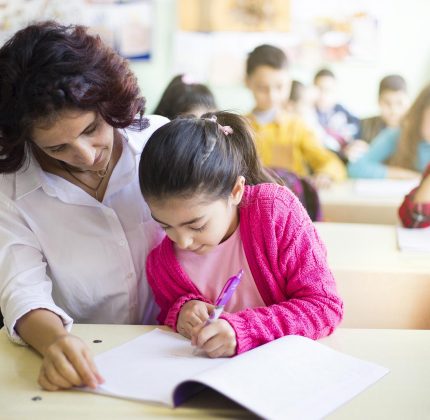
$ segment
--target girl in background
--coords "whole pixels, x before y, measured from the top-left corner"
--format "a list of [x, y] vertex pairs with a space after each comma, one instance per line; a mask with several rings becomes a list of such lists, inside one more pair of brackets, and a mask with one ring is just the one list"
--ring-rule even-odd
[[380, 133], [372, 142], [367, 153], [356, 161], [349, 164], [348, 169], [349, 175], [354, 178], [392, 178], [405, 179], [418, 177], [430, 162], [430, 85], [427, 85], [420, 93], [404, 117], [399, 129], [387, 128]]
[[[154, 218], [166, 232], [167, 236], [147, 259], [147, 274], [157, 302], [161, 309], [158, 321], [191, 338], [193, 343], [211, 357], [232, 356], [288, 334], [300, 335], [316, 339], [330, 334], [341, 320], [343, 311], [342, 302], [337, 293], [334, 279], [327, 264], [325, 248], [305, 210], [289, 189], [275, 184], [263, 169], [257, 156], [253, 137], [245, 118], [226, 112], [217, 112], [210, 117], [174, 120], [156, 131], [148, 142], [141, 157], [139, 173], [141, 190]], [[220, 318], [209, 325], [205, 325], [214, 302], [226, 279], [237, 273], [241, 267], [244, 271], [242, 281]]]
[[153, 113], [157, 115], [161, 115], [166, 117], [172, 119], [180, 115], [193, 115], [199, 117], [205, 113], [215, 111], [217, 107], [214, 96], [210, 89], [205, 85], [200, 83], [196, 83], [191, 77], [185, 74], [181, 74], [174, 77], [165, 89], [159, 102]]

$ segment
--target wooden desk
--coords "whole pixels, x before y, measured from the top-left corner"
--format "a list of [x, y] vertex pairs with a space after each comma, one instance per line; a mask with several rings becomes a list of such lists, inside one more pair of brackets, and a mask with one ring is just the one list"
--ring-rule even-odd
[[[52, 420], [101, 419], [105, 420], [122, 419], [163, 418], [253, 418], [250, 413], [227, 399], [208, 390], [200, 394], [182, 406], [174, 410], [164, 407], [75, 391], [48, 392], [40, 390], [36, 382], [40, 364], [40, 357], [28, 348], [17, 346], [8, 341], [4, 329], [0, 333], [0, 418], [10, 420]], [[389, 374], [327, 417], [331, 419], [356, 419], [371, 418], [395, 420], [400, 419], [421, 419], [428, 418], [430, 411], [430, 399], [427, 394], [430, 387], [430, 331], [411, 330], [377, 330], [339, 329], [331, 336], [320, 341], [335, 349], [386, 366], [392, 370]], [[153, 327], [141, 326], [92, 325], [75, 325], [73, 332], [84, 339], [90, 346], [94, 354], [107, 350], [150, 330]], [[101, 339], [102, 343], [94, 344], [93, 339]], [[34, 396], [41, 397], [41, 400], [33, 401]]]
[[[397, 213], [399, 207], [405, 196], [411, 189], [417, 181], [404, 180], [355, 180], [349, 179], [341, 183], [333, 184], [331, 188], [319, 191], [319, 195], [321, 203], [323, 216], [324, 220], [330, 222], [353, 223], [386, 224], [397, 224], [399, 219]], [[368, 193], [362, 191], [364, 185], [367, 185]], [[381, 189], [380, 193], [377, 192]]]
[[405, 253], [399, 251], [397, 245], [396, 230], [394, 226], [329, 223], [316, 223], [317, 228], [327, 248], [329, 264], [335, 276], [339, 292], [345, 301], [345, 314], [342, 326], [350, 328], [430, 328], [430, 255], [426, 253]]

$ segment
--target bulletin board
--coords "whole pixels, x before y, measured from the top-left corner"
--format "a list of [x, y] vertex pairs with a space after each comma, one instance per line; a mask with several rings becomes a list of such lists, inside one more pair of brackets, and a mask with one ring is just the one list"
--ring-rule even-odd
[[175, 73], [187, 73], [213, 86], [234, 86], [242, 83], [244, 76], [244, 65], [248, 53], [259, 44], [268, 43], [277, 46], [285, 51], [295, 69], [314, 69], [332, 63], [353, 62], [362, 65], [373, 65], [377, 59], [379, 52], [379, 32], [380, 16], [385, 6], [385, 0], [376, 1], [372, 0], [252, 0], [178, 0], [178, 18], [177, 31], [174, 37], [174, 63]]
[[65, 24], [80, 24], [90, 27], [90, 32], [99, 34], [104, 41], [125, 57], [134, 60], [150, 60], [153, 49], [154, 0], [22, 0], [0, 0], [0, 44], [2, 44], [18, 30], [33, 22], [43, 20], [52, 19]]

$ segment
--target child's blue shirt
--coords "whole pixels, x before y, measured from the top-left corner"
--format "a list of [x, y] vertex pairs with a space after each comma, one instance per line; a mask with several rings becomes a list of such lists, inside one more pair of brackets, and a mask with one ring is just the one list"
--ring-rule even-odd
[[[400, 136], [400, 129], [386, 128], [373, 140], [366, 154], [356, 161], [348, 164], [348, 173], [351, 178], [385, 178], [387, 175], [387, 166], [385, 163], [395, 152]], [[418, 147], [415, 168], [418, 172], [423, 172], [426, 167], [430, 162], [430, 143], [423, 140], [419, 142]]]

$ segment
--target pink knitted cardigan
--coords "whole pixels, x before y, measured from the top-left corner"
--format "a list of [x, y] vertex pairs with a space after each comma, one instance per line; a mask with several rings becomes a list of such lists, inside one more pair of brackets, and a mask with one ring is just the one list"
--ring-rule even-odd
[[[343, 303], [337, 293], [334, 278], [327, 264], [325, 248], [305, 210], [295, 196], [287, 188], [272, 184], [261, 184], [256, 186], [247, 186], [240, 207], [240, 232], [246, 257], [255, 282], [266, 307], [250, 308], [234, 313], [224, 313], [221, 317], [227, 320], [235, 330], [237, 341], [237, 354], [241, 353], [285, 335], [300, 335], [315, 339], [331, 334], [341, 320], [343, 313]], [[179, 313], [183, 304], [190, 300], [195, 299], [211, 303], [198, 289], [179, 264], [175, 256], [173, 242], [167, 237], [148, 256], [146, 269], [149, 283], [154, 293], [155, 299], [161, 310], [157, 320], [175, 330]]]

